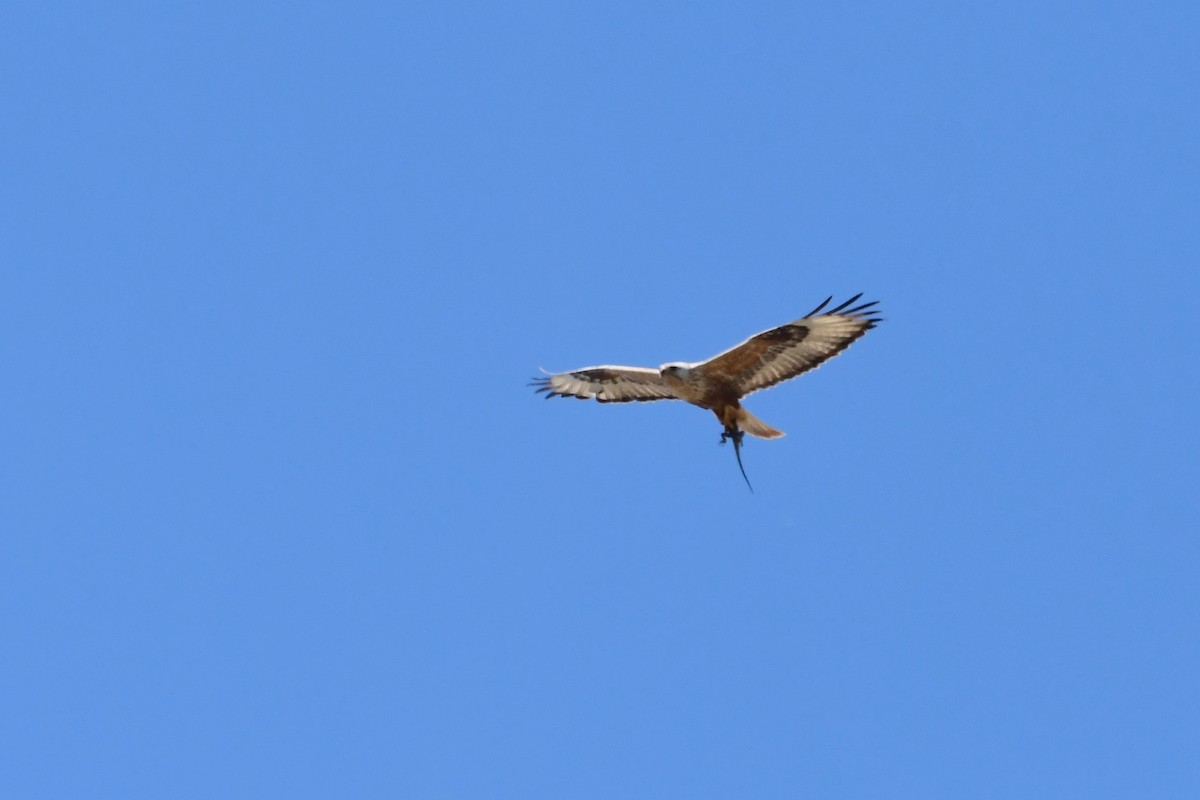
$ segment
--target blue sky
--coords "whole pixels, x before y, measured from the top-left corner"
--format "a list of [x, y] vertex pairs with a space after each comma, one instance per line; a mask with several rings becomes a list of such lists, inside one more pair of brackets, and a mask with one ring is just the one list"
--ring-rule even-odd
[[[1200, 190], [1200, 11], [1191, 3], [827, 4], [259, 3], [12, 4], [0, 13], [0, 73], [3, 77], [0, 356], [5, 369], [0, 556], [0, 783], [9, 797], [780, 797], [1196, 797], [1200, 784], [1196, 363]], [[524, 384], [536, 370], [703, 359], [752, 334], [859, 291], [880, 302], [886, 322], [821, 370], [747, 401], [785, 439], [746, 442], [750, 495], [711, 415], [683, 404], [609, 405], [537, 398]]]

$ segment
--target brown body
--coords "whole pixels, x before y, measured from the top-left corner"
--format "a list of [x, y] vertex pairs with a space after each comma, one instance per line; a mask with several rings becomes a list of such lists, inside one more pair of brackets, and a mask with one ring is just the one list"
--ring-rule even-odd
[[730, 432], [741, 430], [759, 438], [770, 439], [783, 437], [784, 433], [768, 425], [752, 415], [740, 405], [740, 394], [736, 385], [727, 380], [704, 380], [693, 371], [663, 369], [662, 376], [664, 383], [671, 387], [679, 399], [712, 411], [725, 429]]

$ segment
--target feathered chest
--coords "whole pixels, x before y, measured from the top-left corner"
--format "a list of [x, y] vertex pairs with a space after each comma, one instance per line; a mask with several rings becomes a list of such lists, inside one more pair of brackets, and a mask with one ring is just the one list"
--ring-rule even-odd
[[694, 368], [683, 374], [664, 376], [677, 396], [684, 401], [706, 408], [712, 409], [737, 401], [739, 394], [735, 384], [729, 377], [711, 373], [703, 368]]

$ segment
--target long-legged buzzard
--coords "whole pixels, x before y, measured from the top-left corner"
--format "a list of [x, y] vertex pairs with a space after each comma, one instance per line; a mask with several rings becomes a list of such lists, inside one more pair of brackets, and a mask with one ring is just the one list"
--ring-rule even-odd
[[877, 301], [854, 306], [861, 294], [822, 314], [832, 297], [798, 320], [758, 334], [708, 360], [696, 363], [670, 362], [657, 369], [610, 365], [590, 367], [536, 378], [530, 383], [549, 398], [557, 396], [594, 399], [602, 403], [680, 399], [714, 412], [724, 427], [721, 442], [732, 439], [740, 469], [740, 448], [744, 433], [767, 440], [782, 437], [784, 433], [758, 419], [741, 406], [740, 399], [747, 395], [801, 375], [837, 355], [879, 322]]

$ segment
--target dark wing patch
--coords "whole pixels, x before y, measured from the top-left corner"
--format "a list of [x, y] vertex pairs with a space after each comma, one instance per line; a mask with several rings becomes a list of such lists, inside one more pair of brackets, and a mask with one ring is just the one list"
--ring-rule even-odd
[[706, 377], [732, 386], [743, 396], [801, 375], [838, 354], [880, 321], [875, 308], [877, 301], [854, 306], [861, 294], [831, 310], [820, 313], [831, 302], [831, 297], [800, 320], [761, 333], [700, 365]]

